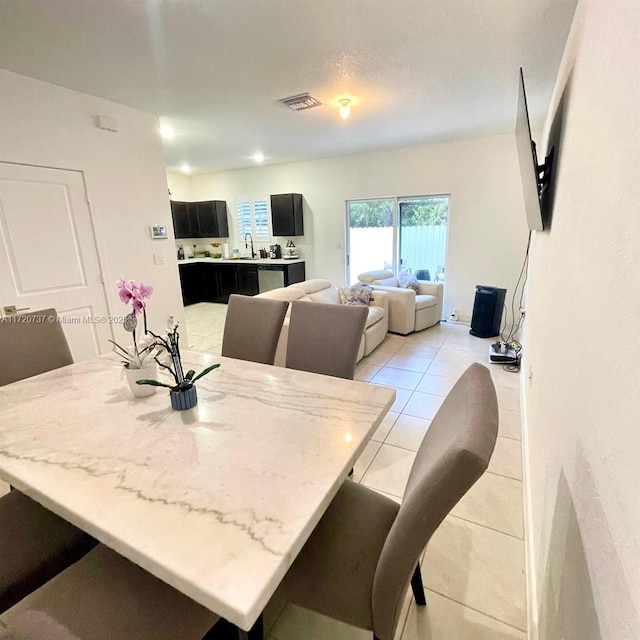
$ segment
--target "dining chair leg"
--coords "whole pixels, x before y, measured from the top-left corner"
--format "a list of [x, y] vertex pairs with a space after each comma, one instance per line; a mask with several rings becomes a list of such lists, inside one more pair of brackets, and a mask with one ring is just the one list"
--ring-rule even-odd
[[420, 568], [420, 564], [418, 563], [414, 571], [413, 575], [411, 579], [411, 585], [415, 601], [417, 605], [422, 606], [426, 606], [426, 599], [424, 594], [424, 590]]
[[263, 618], [261, 614], [254, 624], [252, 628], [248, 631], [238, 629], [238, 640], [264, 640], [264, 635]]

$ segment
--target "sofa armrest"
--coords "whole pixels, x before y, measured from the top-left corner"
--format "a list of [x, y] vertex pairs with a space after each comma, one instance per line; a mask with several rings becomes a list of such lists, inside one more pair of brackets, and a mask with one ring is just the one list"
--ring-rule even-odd
[[416, 293], [413, 289], [409, 289], [376, 285], [372, 285], [374, 291], [383, 291], [387, 293], [389, 309], [389, 331], [406, 335], [414, 331], [415, 325], [415, 297]]
[[418, 294], [423, 295], [434, 295], [438, 300], [438, 318], [442, 318], [443, 308], [444, 287], [443, 283], [437, 282], [422, 281], [418, 280], [419, 288]]
[[374, 289], [374, 291], [371, 299], [370, 306], [374, 306], [383, 308], [387, 316], [389, 312], [389, 301], [387, 292], [378, 289]]

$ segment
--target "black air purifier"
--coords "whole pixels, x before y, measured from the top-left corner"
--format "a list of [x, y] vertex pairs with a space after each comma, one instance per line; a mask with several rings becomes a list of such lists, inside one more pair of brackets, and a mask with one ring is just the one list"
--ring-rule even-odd
[[471, 324], [470, 334], [478, 337], [485, 338], [494, 337], [500, 335], [500, 330], [505, 299], [507, 290], [499, 288], [478, 285], [477, 284]]

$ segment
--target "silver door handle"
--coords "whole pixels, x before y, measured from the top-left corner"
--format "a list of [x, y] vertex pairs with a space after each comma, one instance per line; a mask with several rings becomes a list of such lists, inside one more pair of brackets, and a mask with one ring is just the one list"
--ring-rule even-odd
[[11, 305], [9, 306], [5, 306], [3, 309], [4, 313], [6, 316], [10, 316], [17, 315], [18, 312], [30, 310], [30, 308], [18, 308], [17, 309], [15, 305]]

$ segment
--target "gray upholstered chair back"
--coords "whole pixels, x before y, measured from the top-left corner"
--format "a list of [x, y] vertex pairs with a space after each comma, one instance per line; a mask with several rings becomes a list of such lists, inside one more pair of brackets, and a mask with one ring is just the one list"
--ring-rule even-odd
[[368, 314], [368, 307], [300, 301], [293, 301], [291, 305], [291, 313], [286, 358], [286, 367], [342, 378], [353, 379], [358, 352]]
[[221, 355], [226, 357], [272, 365], [274, 361], [278, 342], [289, 303], [287, 301], [245, 296], [233, 294], [229, 300], [223, 336]]
[[53, 308], [0, 319], [0, 386], [4, 385], [68, 365], [74, 362], [61, 324], [56, 321], [50, 322], [50, 317], [57, 318], [57, 311]]
[[381, 640], [391, 640], [397, 623], [403, 596], [421, 554], [428, 541], [449, 512], [486, 470], [493, 452], [498, 432], [498, 407], [495, 389], [488, 368], [476, 363], [468, 368], [452, 389], [431, 424], [419, 449], [409, 477], [401, 507], [384, 545], [375, 574], [372, 600], [374, 632]]

